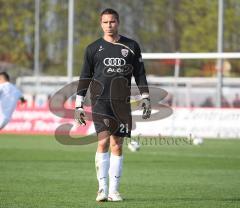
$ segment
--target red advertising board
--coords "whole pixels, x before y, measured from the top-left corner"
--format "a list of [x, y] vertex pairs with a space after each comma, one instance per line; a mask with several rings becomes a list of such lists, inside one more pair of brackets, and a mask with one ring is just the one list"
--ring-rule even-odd
[[87, 125], [83, 127], [79, 126], [76, 125], [73, 118], [69, 119], [70, 118], [59, 117], [51, 112], [47, 106], [41, 108], [25, 107], [17, 107], [12, 116], [11, 120], [0, 132], [0, 134], [10, 133], [11, 134], [45, 134], [49, 135], [54, 134], [56, 129], [60, 126], [64, 124], [70, 124], [72, 125], [71, 134], [75, 134], [86, 135], [88, 131], [88, 130], [92, 124], [92, 122], [87, 122]]

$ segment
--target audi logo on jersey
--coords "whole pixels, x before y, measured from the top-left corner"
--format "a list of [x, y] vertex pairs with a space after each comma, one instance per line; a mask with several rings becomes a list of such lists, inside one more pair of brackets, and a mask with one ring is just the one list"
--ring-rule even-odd
[[103, 61], [104, 65], [107, 66], [116, 67], [120, 67], [126, 65], [126, 60], [123, 58], [105, 58]]
[[110, 76], [115, 76], [117, 74], [123, 75], [124, 76], [132, 73], [133, 69], [132, 65], [127, 64], [121, 67], [112, 66], [110, 67], [105, 67], [104, 71], [103, 71], [105, 75], [105, 76], [109, 77]]

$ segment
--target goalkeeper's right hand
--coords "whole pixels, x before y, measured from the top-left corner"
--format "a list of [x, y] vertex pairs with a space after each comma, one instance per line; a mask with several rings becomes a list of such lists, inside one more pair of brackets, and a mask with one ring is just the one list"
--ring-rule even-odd
[[75, 122], [76, 122], [81, 125], [86, 125], [85, 117], [85, 113], [83, 107], [76, 107], [75, 110], [74, 116]]

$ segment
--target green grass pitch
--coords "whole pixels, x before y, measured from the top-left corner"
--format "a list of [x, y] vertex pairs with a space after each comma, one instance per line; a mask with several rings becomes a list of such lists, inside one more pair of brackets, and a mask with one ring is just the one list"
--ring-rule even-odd
[[95, 202], [97, 187], [97, 183], [95, 173], [94, 160], [96, 144], [81, 146], [65, 146], [60, 144], [51, 136], [26, 136], [0, 135], [0, 208], [58, 208], [119, 207], [154, 208], [158, 207], [165, 208], [182, 208], [195, 207], [203, 208], [207, 207], [212, 208], [232, 208], [240, 207], [240, 140], [205, 140], [203, 146], [193, 146], [188, 144], [174, 145], [143, 145], [138, 153], [131, 153], [124, 145], [124, 160], [123, 175], [121, 183], [120, 191], [125, 199], [123, 202], [117, 203], [110, 202], [100, 203]]

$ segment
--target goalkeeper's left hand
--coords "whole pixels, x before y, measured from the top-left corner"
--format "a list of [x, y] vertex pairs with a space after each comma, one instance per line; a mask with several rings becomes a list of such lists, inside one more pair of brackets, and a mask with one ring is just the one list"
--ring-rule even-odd
[[143, 98], [141, 104], [142, 109], [143, 107], [143, 113], [142, 117], [143, 119], [147, 119], [150, 118], [151, 114], [151, 106], [150, 99], [148, 98]]

